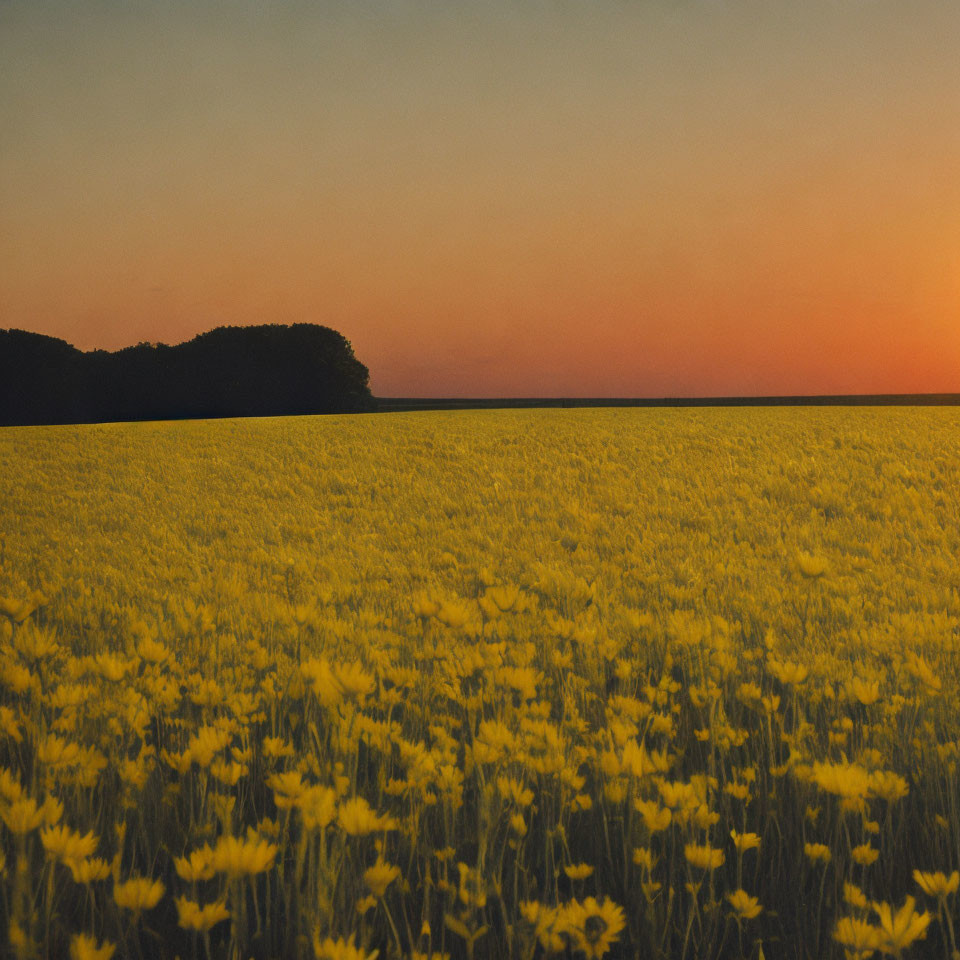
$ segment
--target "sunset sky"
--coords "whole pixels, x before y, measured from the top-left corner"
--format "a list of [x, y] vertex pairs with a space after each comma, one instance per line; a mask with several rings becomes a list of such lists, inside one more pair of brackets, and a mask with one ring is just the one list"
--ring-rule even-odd
[[370, 369], [373, 393], [383, 396], [633, 396], [960, 391], [960, 4], [955, 0], [259, 0], [0, 0], [0, 324], [59, 336], [84, 349], [183, 340], [219, 324], [318, 322], [340, 330]]

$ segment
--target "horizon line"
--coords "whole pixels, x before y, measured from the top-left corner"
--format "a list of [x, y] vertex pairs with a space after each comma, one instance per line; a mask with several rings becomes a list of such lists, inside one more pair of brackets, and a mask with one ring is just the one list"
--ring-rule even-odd
[[960, 392], [931, 393], [812, 394], [636, 397], [395, 397], [373, 396], [380, 411], [400, 411], [406, 409], [427, 409], [431, 407], [439, 409], [517, 407], [583, 407], [587, 406], [604, 407], [739, 406], [799, 406], [803, 405], [896, 406], [945, 406], [960, 405]]

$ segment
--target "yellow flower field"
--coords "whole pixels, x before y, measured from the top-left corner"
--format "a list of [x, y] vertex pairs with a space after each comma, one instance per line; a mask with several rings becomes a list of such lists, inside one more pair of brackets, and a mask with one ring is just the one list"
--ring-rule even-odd
[[353, 958], [778, 958], [957, 957], [960, 835], [960, 412], [950, 408], [776, 409], [484, 411], [3, 429], [0, 435], [0, 930], [13, 957]]

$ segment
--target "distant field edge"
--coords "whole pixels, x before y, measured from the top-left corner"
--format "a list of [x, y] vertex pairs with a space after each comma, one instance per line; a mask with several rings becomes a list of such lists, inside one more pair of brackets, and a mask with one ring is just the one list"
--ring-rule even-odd
[[[935, 394], [818, 395], [812, 396], [616, 398], [395, 398], [374, 397], [370, 410], [339, 413], [343, 415], [424, 411], [501, 409], [637, 407], [658, 408], [703, 407], [846, 406], [960, 406], [960, 393]], [[70, 425], [164, 421], [236, 419], [248, 419], [250, 415], [240, 413], [193, 417], [187, 416], [85, 421], [61, 419], [38, 423], [0, 422], [0, 427]], [[306, 410], [296, 414], [272, 414], [269, 418], [318, 415], [327, 416], [333, 413]]]
[[940, 393], [936, 394], [888, 394], [720, 397], [602, 398], [374, 398], [378, 412], [397, 412], [439, 410], [523, 408], [630, 407], [727, 407], [760, 406], [960, 406], [960, 393]]

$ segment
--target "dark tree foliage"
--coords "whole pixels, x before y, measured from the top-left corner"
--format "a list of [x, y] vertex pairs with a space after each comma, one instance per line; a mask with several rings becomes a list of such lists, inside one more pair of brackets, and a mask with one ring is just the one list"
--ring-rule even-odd
[[83, 353], [60, 339], [19, 330], [0, 330], [0, 425], [311, 414], [367, 411], [376, 408], [368, 386], [368, 369], [356, 359], [350, 343], [338, 332], [318, 324], [219, 327], [178, 346], [142, 344], [112, 353], [100, 350]]

